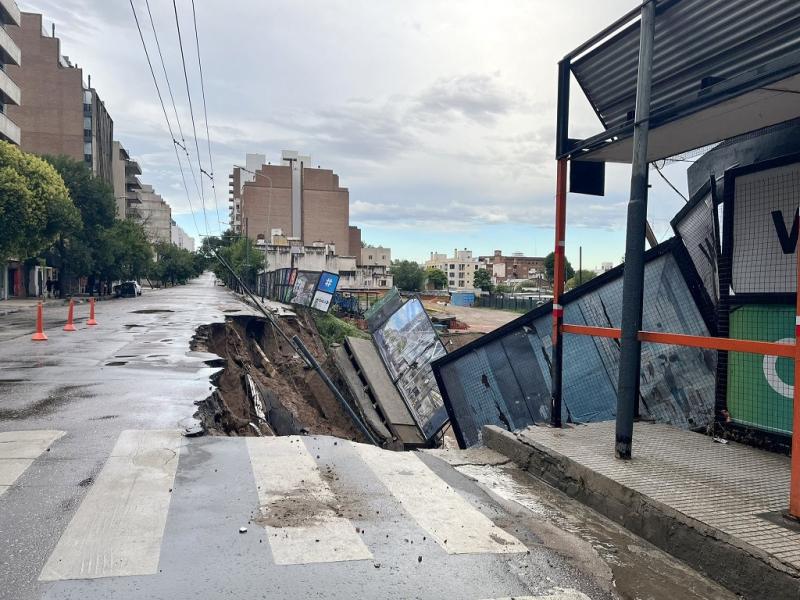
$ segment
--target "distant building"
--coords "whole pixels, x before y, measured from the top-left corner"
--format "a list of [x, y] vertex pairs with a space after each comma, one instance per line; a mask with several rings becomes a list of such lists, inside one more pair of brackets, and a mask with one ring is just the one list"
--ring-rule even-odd
[[138, 195], [141, 202], [130, 210], [129, 218], [136, 218], [142, 223], [149, 240], [154, 243], [159, 242], [171, 243], [172, 221], [170, 205], [149, 185], [142, 185]]
[[141, 169], [138, 163], [130, 157], [127, 151], [118, 141], [113, 141], [113, 157], [112, 164], [113, 184], [116, 207], [116, 215], [118, 219], [127, 218], [137, 206], [141, 204], [138, 192], [142, 189], [142, 185], [138, 177], [141, 173]]
[[171, 222], [171, 240], [172, 244], [180, 248], [185, 249], [191, 252], [195, 251], [195, 240], [190, 236], [173, 220]]
[[[8, 69], [21, 64], [21, 50], [17, 43], [8, 35], [8, 28], [13, 27], [19, 27], [21, 20], [21, 14], [15, 0], [0, 0], [0, 139], [19, 145], [21, 137], [20, 128], [8, 115], [8, 108], [21, 105], [21, 91], [18, 85], [8, 73]], [[7, 286], [0, 280], [0, 296], [4, 296]]]
[[391, 266], [391, 249], [389, 248], [378, 246], [366, 246], [368, 247], [361, 248], [358, 257], [360, 266], [382, 266], [387, 268]]
[[[4, 74], [15, 81], [24, 100], [21, 104], [5, 101], [5, 115], [20, 128], [20, 145], [23, 150], [41, 155], [64, 155], [86, 163], [95, 175], [113, 185], [113, 122], [97, 92], [91, 85], [91, 78], [84, 84], [82, 70], [61, 55], [59, 38], [43, 33], [41, 14], [22, 12], [19, 24], [7, 26], [7, 33], [18, 46], [25, 59], [22, 65], [10, 63], [5, 66]], [[0, 0], [0, 5], [6, 6], [8, 2]]]
[[536, 279], [545, 274], [544, 257], [532, 257], [526, 256], [521, 252], [515, 252], [510, 256], [504, 256], [501, 250], [495, 250], [492, 256], [479, 256], [480, 267], [489, 271], [492, 277], [492, 283], [501, 283], [517, 279], [521, 280]]
[[594, 271], [598, 274], [602, 274], [602, 273], [610, 271], [614, 266], [612, 262], [602, 262], [600, 267]]
[[349, 224], [349, 190], [339, 185], [339, 177], [331, 170], [311, 167], [310, 158], [293, 151], [283, 151], [279, 164], [264, 164], [264, 155], [247, 154], [245, 168], [235, 166], [230, 176], [231, 223], [235, 232], [244, 234], [253, 240], [266, 239], [272, 229], [279, 228], [290, 238], [300, 239], [305, 246], [318, 243], [335, 245], [341, 255], [360, 256], [360, 235], [358, 248], [351, 248], [351, 237], [356, 241]]
[[431, 253], [429, 260], [425, 262], [425, 268], [436, 268], [445, 272], [448, 278], [448, 289], [457, 291], [474, 289], [474, 275], [479, 266], [477, 258], [473, 257], [472, 251], [465, 249], [462, 250], [454, 249], [454, 255], [450, 257], [443, 253]]

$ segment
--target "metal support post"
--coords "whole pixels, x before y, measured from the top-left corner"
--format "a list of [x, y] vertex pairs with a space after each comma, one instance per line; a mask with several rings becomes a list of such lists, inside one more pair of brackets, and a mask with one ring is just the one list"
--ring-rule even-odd
[[796, 292], [796, 309], [794, 375], [793, 410], [793, 424], [791, 462], [791, 470], [789, 512], [793, 517], [800, 519], [800, 248], [796, 248], [797, 275]]
[[561, 326], [563, 322], [563, 308], [560, 303], [564, 287], [565, 263], [564, 259], [567, 187], [567, 159], [558, 159], [557, 166], [556, 210], [553, 286], [553, 329], [551, 338], [552, 344], [552, 365], [551, 380], [552, 384], [551, 407], [551, 426], [556, 427], [562, 427], [562, 395], [563, 349]]
[[655, 0], [648, 0], [641, 6], [641, 27], [634, 125], [631, 188], [627, 214], [626, 245], [623, 284], [623, 296], [621, 330], [621, 347], [618, 392], [615, 453], [618, 458], [631, 459], [634, 414], [639, 398], [641, 355], [641, 346], [638, 335], [642, 322], [645, 238], [647, 226], [648, 172], [648, 151], [649, 115], [654, 32], [655, 28]]

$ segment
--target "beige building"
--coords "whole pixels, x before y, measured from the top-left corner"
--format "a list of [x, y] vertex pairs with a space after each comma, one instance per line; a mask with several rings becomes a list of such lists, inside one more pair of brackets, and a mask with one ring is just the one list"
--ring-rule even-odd
[[138, 194], [141, 203], [131, 210], [129, 216], [140, 219], [151, 242], [160, 242], [171, 243], [172, 226], [171, 207], [160, 195], [155, 192], [152, 186], [143, 184]]
[[[82, 70], [61, 54], [59, 38], [44, 33], [41, 14], [22, 12], [18, 25], [10, 25], [6, 30], [25, 58], [23, 65], [9, 63], [0, 78], [7, 76], [15, 82], [25, 101], [15, 104], [7, 102], [5, 114], [20, 128], [20, 145], [23, 150], [42, 155], [65, 155], [85, 162], [97, 176], [113, 184], [113, 122], [94, 88], [91, 87], [91, 77], [84, 83]], [[8, 1], [0, 0], [0, 4], [7, 5]]]
[[171, 240], [172, 244], [180, 248], [185, 249], [191, 252], [195, 251], [195, 240], [190, 236], [173, 220], [171, 222]]
[[[21, 89], [7, 71], [21, 64], [21, 49], [8, 33], [8, 29], [12, 27], [17, 28], [21, 21], [21, 14], [15, 0], [0, 0], [0, 139], [19, 145], [21, 137], [20, 128], [7, 113], [10, 108], [20, 105], [22, 98]], [[5, 287], [0, 280], [0, 295], [5, 295]]]
[[339, 177], [332, 170], [310, 167], [310, 158], [293, 151], [283, 151], [281, 161], [277, 164], [264, 164], [264, 155], [248, 155], [244, 168], [236, 165], [230, 177], [231, 222], [235, 232], [244, 234], [254, 240], [263, 240], [269, 238], [272, 229], [281, 229], [288, 238], [300, 240], [305, 246], [317, 243], [334, 246], [337, 253], [343, 255], [360, 256], [360, 248], [350, 248], [351, 234], [349, 223], [349, 190], [339, 185]]
[[141, 204], [138, 192], [142, 189], [142, 185], [138, 177], [141, 173], [141, 169], [137, 161], [131, 159], [127, 151], [118, 141], [114, 141], [112, 166], [113, 184], [116, 207], [116, 215], [119, 220], [134, 214], [135, 209]]
[[360, 266], [380, 266], [388, 268], [391, 266], [391, 249], [389, 248], [377, 246], [368, 246], [360, 249]]
[[436, 268], [444, 272], [448, 278], [448, 289], [458, 291], [474, 289], [474, 275], [479, 266], [478, 259], [472, 256], [472, 251], [465, 249], [462, 250], [454, 249], [454, 255], [450, 257], [443, 253], [431, 253], [429, 260], [425, 262], [425, 268]]

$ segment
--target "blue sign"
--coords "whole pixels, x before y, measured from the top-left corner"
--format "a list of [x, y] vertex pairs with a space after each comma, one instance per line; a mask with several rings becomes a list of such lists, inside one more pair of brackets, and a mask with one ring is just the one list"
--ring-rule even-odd
[[338, 283], [339, 279], [339, 275], [327, 272], [322, 272], [319, 281], [317, 289], [322, 292], [333, 294], [336, 290]]

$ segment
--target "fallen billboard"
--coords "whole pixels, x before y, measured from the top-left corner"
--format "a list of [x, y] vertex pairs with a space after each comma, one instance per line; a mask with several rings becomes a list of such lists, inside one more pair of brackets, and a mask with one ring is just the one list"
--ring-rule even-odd
[[[550, 421], [550, 385], [552, 305], [546, 304], [434, 362], [433, 369], [459, 445], [465, 448], [480, 443], [482, 426], [490, 424], [512, 430]], [[656, 420], [685, 428], [703, 428], [711, 422], [713, 415], [715, 352], [700, 349], [647, 343], [642, 345], [641, 403], [642, 413]], [[647, 252], [646, 257], [643, 328], [650, 331], [676, 332], [694, 335], [709, 335], [709, 324], [699, 306], [704, 300], [701, 281], [681, 240], [674, 238]], [[617, 341], [610, 338], [566, 335], [564, 339], [564, 361], [562, 417], [565, 422], [582, 423], [609, 420], [615, 418], [619, 346]], [[622, 296], [622, 269], [621, 265], [562, 296], [566, 323], [604, 327], [620, 327]]]

